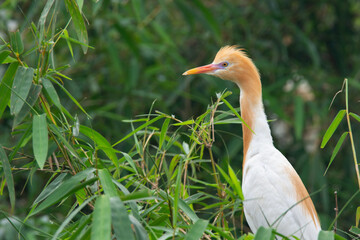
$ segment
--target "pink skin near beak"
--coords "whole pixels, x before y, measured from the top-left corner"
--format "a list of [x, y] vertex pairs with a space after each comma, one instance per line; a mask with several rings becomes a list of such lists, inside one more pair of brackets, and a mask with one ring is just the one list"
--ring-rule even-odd
[[209, 65], [202, 66], [195, 68], [189, 70], [183, 73], [182, 75], [190, 75], [197, 74], [206, 73], [208, 74], [222, 68], [217, 64], [207, 64]]

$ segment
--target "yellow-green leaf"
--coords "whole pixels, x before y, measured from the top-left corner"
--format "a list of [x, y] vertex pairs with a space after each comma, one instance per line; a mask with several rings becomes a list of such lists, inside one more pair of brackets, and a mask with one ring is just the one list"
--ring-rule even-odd
[[42, 170], [45, 163], [48, 151], [48, 132], [46, 118], [46, 114], [43, 114], [39, 115], [35, 115], [33, 119], [33, 135], [32, 133], [33, 147], [34, 155], [39, 167], [40, 167]]

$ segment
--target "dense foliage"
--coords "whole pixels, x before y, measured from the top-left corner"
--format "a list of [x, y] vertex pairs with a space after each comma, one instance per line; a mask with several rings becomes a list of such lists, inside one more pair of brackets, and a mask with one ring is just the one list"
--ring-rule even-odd
[[[238, 88], [231, 83], [207, 76], [185, 77], [180, 74], [191, 67], [210, 63], [220, 46], [236, 44], [245, 48], [261, 72], [264, 102], [274, 136], [275, 144], [293, 164], [310, 192], [324, 229], [334, 230], [344, 238], [356, 238], [360, 216], [357, 154], [360, 138], [359, 76], [360, 62], [360, 2], [356, 0], [332, 1], [271, 1], [253, 2], [230, 0], [221, 1], [143, 0], [104, 0], [94, 1], [70, 0], [24, 1], [6, 0], [0, 4], [0, 175], [2, 179], [0, 187], [0, 239], [111, 239], [161, 239], [253, 239], [242, 213], [241, 168], [242, 159], [241, 118], [238, 113]], [[263, 228], [255, 239], [273, 239], [275, 231]], [[323, 239], [333, 239], [333, 232], [323, 232]]]

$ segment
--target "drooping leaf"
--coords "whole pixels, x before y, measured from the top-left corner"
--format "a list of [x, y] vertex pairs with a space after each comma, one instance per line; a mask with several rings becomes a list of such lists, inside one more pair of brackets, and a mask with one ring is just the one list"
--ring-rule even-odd
[[340, 110], [328, 128], [324, 136], [321, 144], [321, 148], [324, 148], [327, 143], [328, 142], [335, 131], [343, 118], [345, 115], [346, 111], [344, 110]]
[[97, 148], [102, 150], [109, 158], [114, 164], [117, 168], [119, 164], [118, 162], [118, 159], [114, 150], [111, 145], [107, 140], [106, 138], [105, 138], [99, 133], [93, 129], [87, 127], [82, 125], [80, 125], [80, 132], [95, 142]]
[[45, 90], [50, 97], [55, 106], [60, 110], [61, 110], [61, 105], [59, 97], [51, 81], [46, 78], [42, 78], [42, 84]]
[[10, 44], [12, 49], [15, 53], [19, 54], [19, 55], [23, 53], [24, 49], [24, 47], [19, 30], [10, 33]]
[[159, 145], [159, 149], [162, 149], [162, 146], [164, 142], [165, 138], [168, 128], [170, 122], [170, 118], [166, 118], [162, 126], [162, 128], [160, 134]]
[[51, 239], [54, 240], [58, 239], [58, 237], [60, 234], [65, 228], [72, 220], [83, 208], [87, 206], [87, 204], [91, 202], [91, 201], [98, 196], [94, 195], [87, 199], [79, 206], [66, 217], [66, 218], [62, 223], [55, 233]]
[[357, 227], [353, 226], [350, 228], [350, 232], [356, 234], [356, 235], [360, 235], [360, 229]]
[[10, 99], [11, 93], [11, 88], [13, 81], [14, 78], [19, 65], [20, 64], [16, 62], [11, 64], [10, 64], [2, 79], [0, 86], [0, 119]]
[[330, 161], [324, 174], [324, 176], [327, 172], [329, 168], [337, 154], [341, 147], [345, 139], [348, 134], [348, 132], [344, 132], [338, 141], [333, 151]]
[[351, 116], [359, 122], [360, 122], [360, 116], [356, 114], [351, 112], [351, 113], [348, 114]]
[[32, 68], [19, 67], [18, 71], [16, 72], [12, 88], [10, 103], [10, 108], [12, 116], [13, 115], [17, 115], [20, 111], [25, 102], [30, 90], [34, 73], [34, 69]]
[[10, 52], [11, 51], [4, 51], [0, 52], [0, 64], [2, 64], [5, 59], [9, 56]]
[[81, 45], [81, 46], [83, 50], [84, 54], [86, 54], [88, 47], [87, 48], [88, 40], [88, 36], [86, 28], [85, 23], [78, 5], [76, 1], [74, 0], [65, 0], [65, 3], [68, 10], [72, 18], [75, 28], [75, 30], [80, 41], [81, 42], [85, 44], [86, 45]]
[[110, 200], [108, 196], [107, 195], [103, 195], [98, 197], [95, 204], [95, 208], [93, 214], [93, 220], [91, 230], [91, 239], [93, 240], [97, 240], [101, 239], [106, 240], [110, 240], [111, 238], [111, 213]]
[[319, 232], [318, 239], [319, 240], [330, 240], [334, 239], [334, 232], [332, 231], [326, 231], [322, 230]]
[[39, 26], [40, 30], [39, 41], [41, 43], [45, 34], [45, 24], [47, 16], [49, 13], [51, 8], [55, 1], [56, 0], [48, 0], [41, 14], [39, 21]]
[[114, 184], [113, 184], [111, 175], [107, 169], [99, 169], [98, 172], [101, 184], [104, 191], [106, 195], [107, 195], [110, 197], [116, 197], [118, 196], [117, 191]]
[[[80, 172], [66, 180], [54, 191], [49, 194], [44, 200], [44, 201], [37, 206], [28, 216], [32, 216], [57, 203], [58, 202], [63, 200], [70, 195], [74, 193], [78, 190], [86, 186], [91, 184], [97, 180], [97, 178], [92, 173], [96, 170], [91, 168], [90, 168]], [[86, 179], [88, 179], [84, 182], [81, 182]], [[47, 190], [48, 192], [47, 188], [43, 191]]]
[[13, 129], [24, 120], [24, 119], [28, 114], [38, 99], [39, 96], [42, 89], [43, 88], [39, 85], [32, 84], [28, 95], [26, 99], [26, 102], [22, 107], [20, 111], [15, 117], [13, 123]]
[[39, 195], [34, 201], [32, 206], [33, 206], [38, 203], [42, 201], [46, 198], [59, 187], [60, 187], [62, 183], [63, 183], [65, 179], [68, 175], [67, 173], [62, 173], [50, 183]]
[[196, 240], [201, 239], [201, 238], [203, 234], [206, 229], [206, 228], [209, 223], [209, 221], [208, 220], [198, 219], [194, 224], [186, 235], [185, 238], [185, 240]]
[[110, 197], [112, 223], [114, 227], [114, 230], [116, 238], [118, 239], [135, 240], [134, 235], [131, 226], [131, 222], [126, 208], [122, 201], [121, 201], [119, 197], [115, 196], [117, 197]]
[[7, 187], [9, 192], [10, 202], [12, 209], [16, 208], [15, 207], [15, 193], [14, 182], [10, 164], [7, 156], [1, 144], [0, 145], [0, 157], [2, 164], [2, 166], [5, 177], [7, 183]]
[[262, 226], [261, 226], [257, 231], [255, 235], [254, 240], [274, 240], [275, 238], [275, 234], [274, 234], [272, 229], [270, 228], [266, 228]]
[[46, 113], [39, 115], [34, 115], [33, 120], [33, 129], [32, 133], [33, 145], [33, 151], [38, 165], [42, 170], [45, 163], [47, 155], [48, 149], [48, 132], [46, 118]]
[[232, 181], [234, 186], [235, 186], [235, 189], [237, 193], [241, 200], [242, 199], [243, 201], [244, 197], [242, 191], [240, 182], [235, 173], [231, 167], [232, 166], [228, 165], [228, 169], [229, 175]]

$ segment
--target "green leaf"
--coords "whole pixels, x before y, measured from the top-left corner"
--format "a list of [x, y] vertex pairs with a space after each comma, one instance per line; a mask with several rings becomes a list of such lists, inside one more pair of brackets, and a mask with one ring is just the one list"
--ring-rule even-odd
[[9, 56], [10, 52], [11, 51], [4, 51], [0, 52], [0, 64], [2, 64], [5, 59]]
[[68, 176], [68, 174], [66, 173], [61, 173], [59, 176], [48, 185], [46, 187], [39, 195], [35, 200], [32, 205], [33, 206], [38, 203], [42, 201], [46, 198], [52, 193], [59, 187], [61, 186], [64, 181], [66, 176]]
[[360, 236], [360, 229], [357, 227], [353, 226], [350, 228], [350, 232]]
[[17, 115], [20, 111], [29, 93], [32, 83], [32, 81], [34, 73], [34, 69], [30, 68], [28, 68], [20, 67], [16, 73], [12, 87], [12, 89], [10, 105], [11, 114], [13, 115]]
[[257, 231], [255, 235], [254, 240], [271, 240], [275, 239], [275, 234], [274, 234], [272, 229], [270, 228], [266, 228], [262, 226], [257, 230]]
[[71, 153], [71, 155], [77, 158], [77, 159], [81, 159], [80, 158], [78, 154], [74, 148], [65, 138], [59, 130], [59, 129], [56, 125], [52, 124], [48, 124], [49, 128], [52, 130], [62, 143], [66, 146], [67, 150]]
[[88, 43], [88, 36], [84, 20], [83, 19], [81, 12], [75, 0], [65, 0], [65, 3], [68, 10], [72, 18], [75, 28], [75, 30], [80, 41], [86, 45], [81, 45], [81, 46], [83, 50], [84, 54], [86, 54], [88, 47], [86, 46]]
[[4, 75], [0, 84], [0, 119], [10, 99], [11, 91], [11, 87], [13, 83], [13, 80], [14, 78], [19, 65], [19, 63], [11, 63]]
[[96, 147], [104, 152], [118, 169], [119, 162], [118, 164], [118, 159], [116, 155], [115, 151], [112, 147], [110, 143], [108, 142], [106, 138], [105, 138], [99, 133], [92, 129], [82, 125], [80, 125], [80, 132], [94, 141], [97, 146]]
[[19, 30], [10, 33], [10, 44], [12, 49], [15, 53], [19, 54], [23, 53], [24, 49], [24, 47]]
[[232, 166], [228, 165], [228, 169], [229, 175], [232, 181], [234, 186], [235, 186], [235, 189], [237, 193], [240, 198], [240, 199], [244, 200], [244, 197], [242, 191], [240, 182], [235, 173], [231, 167]]
[[39, 20], [40, 34], [39, 39], [39, 43], [41, 43], [45, 34], [45, 23], [47, 16], [48, 15], [51, 8], [55, 1], [56, 0], [48, 0], [42, 12]]
[[117, 191], [112, 181], [112, 178], [108, 170], [106, 169], [100, 169], [98, 172], [101, 184], [102, 184], [102, 187], [106, 195], [111, 196], [109, 197], [114, 197], [118, 196]]
[[346, 111], [344, 110], [340, 110], [336, 116], [333, 120], [326, 132], [324, 136], [321, 144], [321, 148], [324, 148], [327, 143], [337, 128], [341, 121], [345, 115]]
[[111, 213], [110, 200], [108, 196], [107, 195], [103, 195], [98, 197], [95, 204], [95, 208], [93, 214], [93, 219], [91, 231], [91, 239], [94, 240], [104, 239], [103, 240], [111, 239]]
[[330, 161], [324, 174], [324, 176], [327, 172], [329, 168], [337, 154], [341, 147], [345, 139], [348, 134], [348, 132], [344, 132], [341, 136], [336, 145], [333, 151]]
[[72, 96], [70, 92], [66, 91], [68, 90], [60, 84], [55, 80], [54, 81], [68, 96], [80, 109], [84, 112], [89, 119], [91, 119], [91, 117], [84, 109], [76, 99]]
[[59, 97], [51, 81], [46, 78], [42, 78], [41, 81], [44, 88], [47, 93], [56, 107], [61, 111], [61, 105]]
[[358, 208], [357, 206], [356, 215], [356, 222], [355, 223], [357, 228], [359, 226], [360, 218], [360, 205]]
[[223, 99], [222, 100], [235, 115], [240, 119], [243, 124], [245, 124], [246, 128], [247, 127], [253, 132], [251, 128], [249, 126], [242, 118], [239, 114], [231, 105], [227, 100]]
[[199, 218], [196, 214], [189, 206], [185, 201], [180, 198], [178, 200], [179, 205], [178, 203], [180, 209], [194, 222], [198, 221], [199, 219]]
[[38, 85], [32, 84], [28, 95], [26, 99], [26, 103], [23, 105], [20, 111], [15, 117], [13, 123], [13, 129], [19, 124], [21, 123], [26, 116], [28, 116], [28, 114], [38, 99], [39, 96], [42, 89], [41, 85]]
[[[70, 178], [64, 181], [55, 191], [51, 192], [45, 200], [33, 211], [28, 216], [32, 216], [57, 203], [65, 199], [70, 195], [76, 192], [76, 191], [93, 183], [98, 179], [92, 174], [95, 170], [91, 168], [78, 173]], [[81, 182], [86, 179], [88, 179], [84, 182]], [[44, 191], [48, 189], [49, 185]]]
[[139, 131], [151, 124], [164, 117], [160, 115], [155, 118], [154, 118], [140, 126], [131, 132], [114, 144], [112, 145], [113, 147], [117, 145], [128, 138], [132, 136]]
[[334, 239], [334, 232], [332, 231], [326, 231], [322, 230], [319, 232], [318, 239], [319, 240], [329, 240]]
[[349, 113], [349, 115], [353, 117], [353, 118], [359, 122], [360, 122], [360, 116], [354, 113]]
[[63, 32], [64, 37], [65, 35], [65, 39], [67, 43], [69, 50], [74, 61], [75, 61], [73, 53], [72, 44], [71, 46], [71, 41], [69, 41], [69, 35], [67, 29], [64, 29]]
[[131, 223], [127, 210], [125, 206], [119, 197], [112, 197], [110, 198], [111, 210], [111, 214], [113, 227], [115, 234], [116, 238], [119, 239], [134, 240], [135, 238], [132, 230]]
[[5, 177], [7, 183], [7, 187], [9, 192], [10, 202], [12, 209], [13, 211], [15, 207], [15, 192], [13, 176], [11, 171], [11, 167], [5, 151], [4, 150], [1, 144], [0, 145], [0, 158], [2, 162], [2, 167]]
[[90, 203], [93, 199], [97, 197], [98, 196], [94, 195], [87, 199], [78, 207], [68, 215], [64, 221], [62, 223], [55, 233], [51, 239], [54, 240], [59, 239], [59, 237], [58, 237], [60, 234], [65, 228], [79, 212]]
[[162, 145], [163, 145], [165, 138], [168, 128], [170, 120], [170, 118], [166, 118], [162, 126], [162, 127], [160, 135], [159, 145], [159, 149], [162, 149]]
[[34, 115], [33, 120], [33, 129], [32, 133], [33, 145], [33, 151], [38, 165], [42, 170], [45, 163], [47, 155], [48, 149], [48, 132], [46, 118], [46, 113], [39, 115]]
[[185, 237], [185, 240], [196, 240], [201, 239], [201, 238], [203, 234], [206, 229], [206, 228], [209, 223], [209, 221], [208, 220], [198, 219], [188, 232]]

